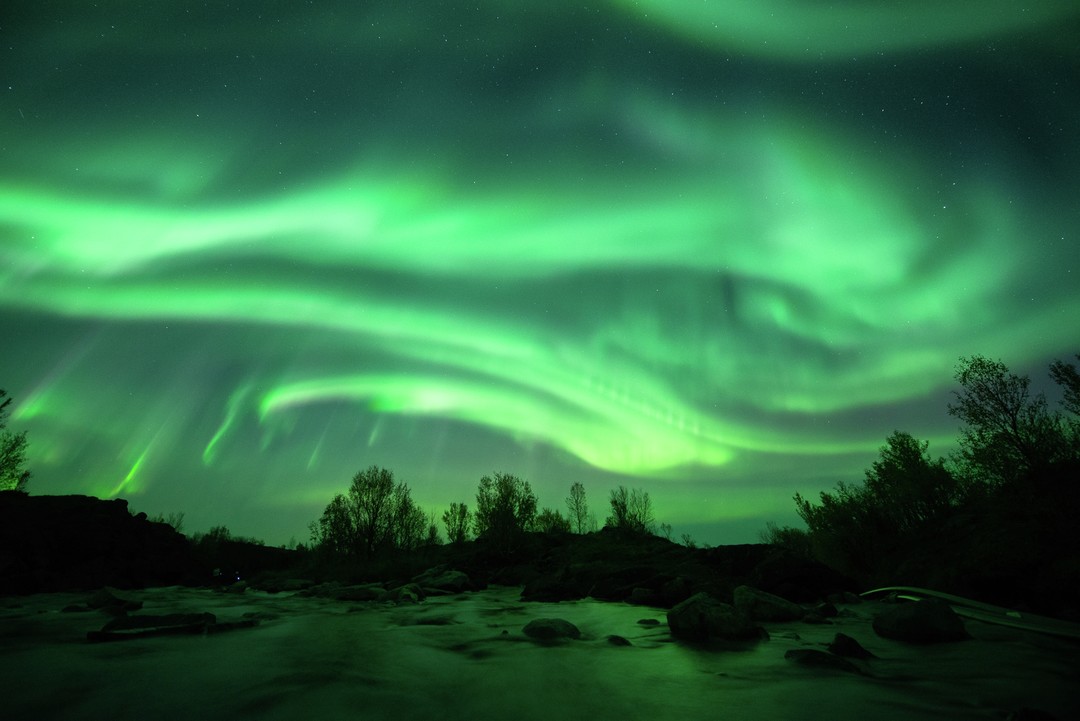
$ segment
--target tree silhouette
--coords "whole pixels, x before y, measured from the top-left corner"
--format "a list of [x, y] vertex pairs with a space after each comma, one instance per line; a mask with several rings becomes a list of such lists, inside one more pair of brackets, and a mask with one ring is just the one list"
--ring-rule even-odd
[[570, 494], [566, 499], [566, 504], [568, 508], [568, 517], [570, 525], [574, 533], [581, 534], [586, 533], [589, 529], [588, 509], [585, 492], [583, 484], [579, 482], [574, 482], [570, 489]]
[[522, 534], [533, 527], [537, 509], [537, 499], [528, 482], [509, 474], [495, 473], [494, 477], [484, 476], [479, 482], [477, 494], [477, 510], [474, 517], [476, 532], [479, 537], [488, 539], [512, 552]]
[[27, 441], [25, 431], [14, 433], [5, 430], [9, 413], [9, 406], [12, 400], [3, 389], [0, 389], [0, 490], [12, 490], [25, 492], [31, 473], [25, 469]]
[[327, 506], [317, 525], [312, 525], [312, 541], [333, 555], [354, 556], [369, 559], [386, 552], [400, 550], [412, 550], [423, 544], [430, 531], [428, 518], [412, 500], [408, 486], [403, 483], [395, 484], [392, 471], [374, 466], [355, 474], [346, 494], [337, 494]]
[[629, 490], [621, 485], [611, 491], [610, 498], [611, 514], [606, 520], [606, 526], [617, 529], [630, 531], [636, 533], [650, 533], [654, 532], [655, 522], [650, 498], [648, 493], [640, 489]]
[[449, 544], [459, 545], [468, 540], [471, 522], [471, 515], [465, 503], [452, 502], [448, 510], [444, 512], [442, 518], [446, 531]]
[[536, 518], [536, 524], [537, 530], [546, 533], [571, 533], [571, 523], [568, 519], [563, 517], [559, 511], [548, 508], [543, 508]]
[[[958, 417], [965, 425], [961, 428], [960, 449], [961, 464], [969, 475], [994, 484], [1009, 484], [1041, 472], [1070, 455], [1069, 441], [1061, 414], [1050, 411], [1042, 394], [1032, 395], [1029, 390], [1030, 378], [1011, 373], [1001, 361], [992, 361], [982, 356], [962, 357], [955, 376], [962, 388], [954, 393], [957, 402], [948, 404], [948, 414]], [[1076, 369], [1062, 365], [1057, 372], [1067, 380], [1072, 379], [1067, 371]], [[1071, 400], [1070, 387], [1066, 384], [1066, 400]]]

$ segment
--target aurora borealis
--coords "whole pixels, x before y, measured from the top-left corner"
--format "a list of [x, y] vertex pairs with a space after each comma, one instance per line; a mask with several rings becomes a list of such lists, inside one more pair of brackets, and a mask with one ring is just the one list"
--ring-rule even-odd
[[1004, 0], [905, 3], [770, 1], [434, 2], [29, 3], [18, 0], [0, 14], [0, 338], [0, 385], [16, 400], [10, 428], [28, 431], [32, 492], [124, 496], [137, 511], [187, 513], [186, 531], [222, 524], [273, 543], [306, 539], [305, 527], [357, 469], [375, 464], [391, 468], [426, 510], [473, 498], [479, 476], [499, 469], [530, 480], [542, 506], [561, 508], [571, 482], [582, 481], [601, 520], [607, 490], [619, 483], [649, 490], [659, 519], [705, 542], [747, 542], [766, 521], [793, 522], [792, 498], [859, 479], [892, 429], [906, 429], [945, 455], [957, 426], [945, 412], [958, 356], [984, 353], [1041, 382], [1048, 362], [1080, 352], [1080, 10], [1072, 0], [1047, 0], [1025, 8]]

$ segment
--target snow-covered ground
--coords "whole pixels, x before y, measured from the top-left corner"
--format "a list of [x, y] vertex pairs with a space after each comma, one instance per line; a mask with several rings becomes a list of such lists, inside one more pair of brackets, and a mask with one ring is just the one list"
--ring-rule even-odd
[[[431, 598], [418, 605], [389, 606], [260, 593], [230, 594], [175, 587], [122, 593], [145, 603], [138, 615], [210, 611], [223, 623], [254, 613], [263, 619], [257, 627], [206, 635], [150, 637], [111, 643], [87, 643], [86, 632], [99, 629], [108, 618], [100, 612], [60, 612], [68, 604], [84, 602], [90, 594], [49, 594], [0, 600], [0, 717], [6, 720], [83, 719], [289, 719], [575, 720], [818, 719], [825, 721], [906, 719], [1005, 719], [1010, 711], [1033, 706], [1064, 720], [1080, 717], [1080, 645], [1065, 640], [968, 620], [972, 640], [921, 648], [876, 637], [870, 625], [878, 603], [851, 604], [831, 626], [790, 623], [765, 624], [772, 639], [737, 647], [697, 647], [670, 639], [663, 610], [588, 600], [555, 604], [519, 602], [519, 589], [495, 588], [482, 592]], [[790, 648], [823, 648], [841, 630], [880, 657], [864, 664], [869, 676], [801, 666], [783, 657]], [[528, 620], [561, 617], [580, 627], [583, 639], [551, 645], [536, 644], [521, 632]], [[616, 646], [607, 639], [614, 634], [630, 640], [631, 646]], [[656, 627], [637, 624], [648, 617], [661, 621]]]

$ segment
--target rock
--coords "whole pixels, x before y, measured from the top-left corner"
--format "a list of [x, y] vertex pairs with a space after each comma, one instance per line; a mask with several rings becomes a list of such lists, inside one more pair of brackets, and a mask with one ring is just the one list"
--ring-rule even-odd
[[785, 659], [792, 661], [800, 665], [809, 667], [830, 669], [850, 673], [863, 674], [862, 670], [852, 663], [844, 658], [814, 649], [790, 649], [785, 654]]
[[471, 589], [470, 578], [463, 572], [442, 567], [434, 567], [414, 577], [412, 581], [430, 595], [435, 595], [431, 592], [451, 593], [456, 594]]
[[809, 612], [802, 618], [802, 622], [810, 624], [823, 625], [831, 625], [831, 621], [815, 612]]
[[701, 641], [711, 639], [740, 640], [758, 637], [758, 631], [747, 614], [731, 605], [721, 602], [707, 593], [701, 592], [689, 598], [671, 609], [667, 615], [668, 626], [673, 636], [681, 639]]
[[212, 613], [184, 613], [160, 615], [128, 616], [114, 618], [105, 624], [100, 631], [92, 631], [87, 633], [87, 640], [91, 642], [126, 640], [151, 636], [214, 633], [241, 628], [249, 628], [257, 625], [258, 620], [250, 618], [233, 622], [219, 623]]
[[426, 596], [422, 588], [418, 585], [414, 583], [409, 583], [391, 590], [386, 594], [384, 600], [388, 600], [398, 604], [406, 603], [415, 604], [423, 602]]
[[755, 621], [784, 621], [797, 620], [803, 618], [805, 613], [801, 606], [778, 596], [745, 585], [734, 588], [734, 606]]
[[823, 618], [832, 618], [837, 616], [840, 613], [834, 604], [828, 602], [824, 602], [818, 604], [811, 609], [811, 613], [815, 613]]
[[636, 605], [658, 605], [658, 593], [652, 589], [648, 588], [635, 587], [632, 590], [627, 602]]
[[532, 620], [523, 627], [523, 632], [531, 638], [544, 641], [549, 641], [567, 638], [572, 639], [580, 638], [580, 630], [573, 624], [560, 618], [543, 618]]
[[623, 647], [632, 646], [632, 644], [629, 640], [624, 637], [617, 635], [611, 634], [613, 635], [608, 635], [607, 640], [611, 645]]
[[101, 610], [112, 615], [121, 615], [141, 609], [143, 605], [142, 601], [122, 597], [117, 595], [110, 588], [102, 588], [95, 592], [87, 599], [86, 604], [89, 608]]
[[375, 583], [370, 583], [354, 586], [341, 586], [331, 583], [313, 587], [314, 595], [326, 598], [332, 598], [337, 601], [380, 601], [387, 595], [387, 589]]
[[659, 620], [651, 618], [646, 618], [640, 619], [635, 623], [642, 626], [657, 626], [661, 623]]
[[963, 640], [969, 637], [962, 621], [947, 603], [934, 599], [924, 599], [911, 603], [899, 603], [875, 616], [873, 623], [874, 630], [879, 636], [908, 643], [923, 644]]
[[873, 654], [866, 649], [854, 638], [842, 633], [837, 633], [832, 641], [828, 646], [829, 653], [839, 656], [863, 659], [877, 658]]
[[522, 600], [533, 601], [556, 602], [567, 600], [577, 600], [587, 596], [592, 583], [586, 579], [580, 578], [570, 573], [566, 568], [558, 572], [538, 575], [527, 582], [524, 586], [521, 597]]
[[855, 583], [828, 566], [786, 550], [779, 550], [772, 553], [755, 567], [749, 581], [754, 587], [800, 603], [812, 603], [830, 594], [854, 587]]
[[295, 578], [262, 578], [257, 583], [253, 583], [252, 586], [265, 592], [273, 594], [284, 592], [291, 592], [302, 591], [315, 585], [313, 581], [309, 579]]

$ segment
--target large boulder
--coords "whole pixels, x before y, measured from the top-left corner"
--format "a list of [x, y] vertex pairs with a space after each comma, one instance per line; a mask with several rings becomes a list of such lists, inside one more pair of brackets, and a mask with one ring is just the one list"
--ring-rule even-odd
[[908, 643], [921, 644], [956, 641], [969, 638], [962, 620], [947, 603], [936, 599], [924, 599], [915, 602], [897, 604], [876, 615], [873, 621], [873, 629], [879, 636]]
[[723, 603], [707, 593], [702, 592], [694, 595], [673, 607], [667, 614], [668, 625], [673, 636], [681, 639], [701, 641], [712, 639], [737, 640], [753, 638], [758, 635], [758, 630], [746, 614], [730, 604]]
[[471, 589], [470, 578], [463, 572], [443, 567], [434, 567], [414, 577], [411, 581], [421, 588], [429, 595], [448, 594], [456, 594]]
[[755, 621], [783, 621], [798, 620], [807, 614], [801, 606], [778, 596], [745, 585], [734, 588], [734, 606]]
[[580, 630], [573, 624], [563, 619], [555, 618], [540, 618], [531, 621], [523, 627], [523, 632], [531, 638], [543, 641], [552, 641], [562, 639], [578, 639], [581, 635]]

